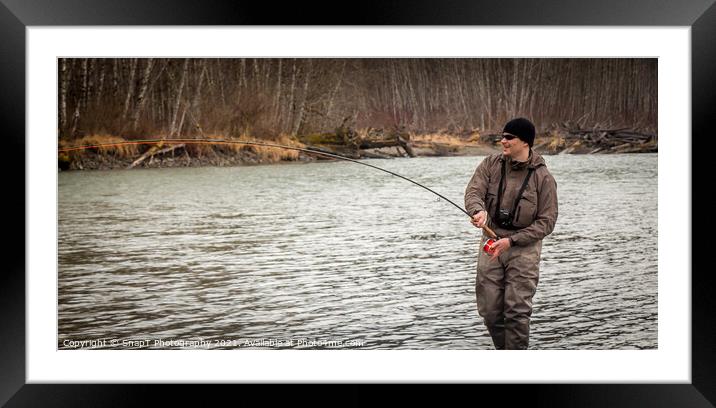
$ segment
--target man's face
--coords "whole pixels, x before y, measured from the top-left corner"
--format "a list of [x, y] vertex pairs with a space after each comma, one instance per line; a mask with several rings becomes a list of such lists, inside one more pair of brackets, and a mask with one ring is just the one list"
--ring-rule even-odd
[[503, 133], [503, 138], [502, 136], [501, 142], [503, 149], [503, 155], [505, 156], [514, 157], [518, 156], [523, 152], [529, 149], [529, 145], [517, 137], [508, 133]]

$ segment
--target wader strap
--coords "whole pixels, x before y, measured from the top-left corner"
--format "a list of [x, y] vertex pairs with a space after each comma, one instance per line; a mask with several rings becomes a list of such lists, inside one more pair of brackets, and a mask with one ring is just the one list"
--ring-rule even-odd
[[[495, 219], [499, 221], [499, 214], [501, 206], [501, 202], [503, 191], [503, 186], [506, 173], [506, 160], [503, 160], [502, 162], [500, 184], [499, 182], [496, 208]], [[530, 177], [534, 170], [534, 168], [529, 168], [528, 173], [524, 180], [516, 198], [510, 215], [514, 218], [517, 207], [528, 184]]]
[[502, 159], [501, 175], [500, 182], [498, 187], [496, 207], [495, 214], [495, 220], [500, 220], [499, 214], [501, 206], [501, 202], [503, 191], [503, 185], [506, 173], [506, 160]]
[[527, 186], [531, 175], [534, 169], [530, 168], [526, 177], [524, 181], [514, 202], [514, 205], [511, 213], [513, 217], [515, 213], [520, 200], [521, 200], [523, 193]]

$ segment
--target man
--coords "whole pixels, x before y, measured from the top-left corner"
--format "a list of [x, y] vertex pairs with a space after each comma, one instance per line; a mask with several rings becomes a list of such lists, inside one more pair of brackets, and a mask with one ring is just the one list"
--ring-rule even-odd
[[496, 349], [527, 349], [532, 302], [538, 282], [540, 257], [543, 238], [552, 232], [558, 215], [557, 186], [542, 157], [532, 150], [535, 134], [535, 126], [526, 118], [516, 118], [506, 123], [502, 135], [502, 154], [490, 155], [479, 164], [465, 191], [465, 208], [472, 216], [472, 224], [481, 229], [486, 224], [499, 238], [492, 247], [492, 256], [482, 250], [487, 238], [485, 233], [480, 243], [476, 280], [476, 296], [478, 312], [483, 318]]

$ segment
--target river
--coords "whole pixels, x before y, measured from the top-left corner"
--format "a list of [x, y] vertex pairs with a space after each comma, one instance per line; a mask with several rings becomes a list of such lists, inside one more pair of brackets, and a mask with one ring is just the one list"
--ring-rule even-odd
[[[58, 177], [58, 349], [70, 349], [91, 340], [94, 348], [129, 349], [143, 348], [362, 349], [492, 349], [491, 341], [476, 310], [474, 290], [479, 230], [471, 225], [467, 216], [449, 203], [407, 181], [348, 161], [252, 166], [59, 172]], [[626, 154], [622, 155], [566, 155], [544, 156], [558, 184], [559, 216], [554, 232], [544, 240], [539, 283], [534, 300], [530, 341], [530, 349], [657, 349], [657, 154]], [[371, 160], [366, 162], [393, 171], [427, 186], [462, 206], [465, 187], [482, 156]]]

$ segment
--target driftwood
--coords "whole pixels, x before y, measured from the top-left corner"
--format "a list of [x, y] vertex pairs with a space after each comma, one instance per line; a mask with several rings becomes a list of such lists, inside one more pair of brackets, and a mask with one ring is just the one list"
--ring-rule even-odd
[[181, 143], [183, 144], [174, 145], [166, 147], [162, 149], [162, 144], [155, 145], [151, 147], [128, 167], [128, 169], [132, 169], [141, 163], [148, 158], [152, 158], [156, 155], [162, 154], [173, 151], [179, 148], [185, 147], [185, 144]]
[[[658, 135], [638, 131], [631, 128], [612, 128], [604, 126], [598, 124], [590, 128], [584, 128], [568, 122], [564, 122], [560, 124], [553, 124], [550, 130], [544, 133], [538, 134], [533, 149], [538, 150], [545, 150], [555, 153], [586, 153], [590, 154], [605, 153], [658, 152]], [[498, 143], [502, 138], [502, 133], [483, 133], [479, 139], [484, 143]]]
[[595, 147], [610, 148], [620, 147], [626, 144], [631, 145], [637, 145], [657, 142], [657, 138], [656, 134], [650, 134], [636, 131], [629, 128], [617, 128], [611, 129], [607, 128], [603, 128], [598, 125], [588, 129], [564, 123], [559, 131], [567, 141], [579, 140]]
[[398, 136], [394, 139], [382, 139], [384, 140], [376, 139], [359, 139], [358, 144], [358, 149], [369, 149], [389, 147], [399, 147], [403, 148], [409, 157], [416, 157], [413, 149], [409, 142], [402, 137]]
[[377, 152], [361, 151], [360, 154], [362, 158], [374, 158], [387, 159], [391, 159], [395, 157], [384, 154], [378, 153]]
[[[307, 135], [301, 138], [303, 142], [311, 146], [312, 149], [320, 151], [320, 148], [314, 146], [335, 146], [348, 151], [339, 153], [332, 151], [326, 151], [335, 154], [343, 154], [353, 158], [368, 157], [392, 157], [381, 153], [371, 152], [364, 152], [368, 149], [377, 149], [389, 147], [395, 147], [402, 148], [409, 157], [417, 157], [411, 145], [409, 134], [402, 128], [392, 128], [388, 129], [376, 128], [369, 128], [360, 134], [347, 124], [348, 119], [347, 117], [334, 133], [326, 133]], [[399, 150], [397, 155], [402, 155]]]
[[[342, 151], [333, 150], [315, 146], [306, 147], [308, 150], [312, 150], [317, 152], [343, 156], [354, 159], [358, 159], [362, 157], [355, 152], [345, 149], [339, 149]], [[327, 159], [332, 160], [334, 159], [324, 156], [320, 155], [316, 155], [317, 158], [322, 159]]]
[[569, 123], [564, 123], [553, 127], [553, 141], [548, 145], [552, 151], [559, 150], [564, 153], [569, 153], [578, 149], [589, 154], [602, 153], [658, 152], [658, 140], [657, 135], [638, 131], [630, 128], [608, 128], [598, 124], [590, 128], [585, 128]]

